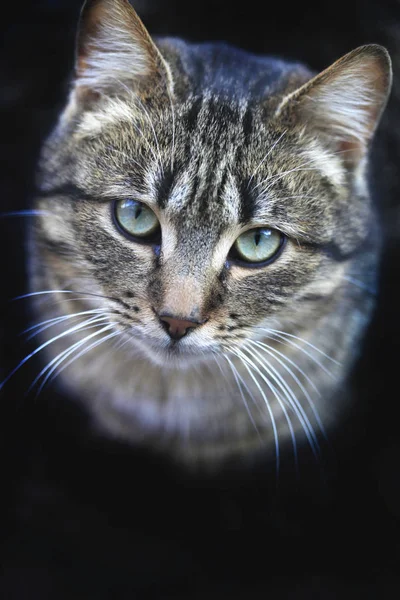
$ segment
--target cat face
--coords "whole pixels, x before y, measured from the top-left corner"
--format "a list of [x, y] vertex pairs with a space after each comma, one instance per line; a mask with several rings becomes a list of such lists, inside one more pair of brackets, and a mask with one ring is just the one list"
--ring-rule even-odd
[[[89, 2], [83, 14], [78, 47], [77, 77], [68, 105], [43, 153], [37, 207], [46, 213], [35, 228], [32, 250], [33, 289], [58, 290], [51, 306], [40, 303], [47, 315], [88, 314], [107, 336], [122, 339], [127, 360], [133, 355], [156, 367], [173, 369], [175, 373], [218, 361], [221, 356], [239, 357], [248, 342], [262, 343], [266, 336], [290, 335], [313, 341], [317, 327], [330, 331], [334, 347], [328, 349], [336, 362], [352, 353], [351, 338], [356, 339], [366, 320], [359, 315], [370, 310], [370, 302], [348, 293], [351, 270], [373, 274], [376, 257], [376, 231], [365, 179], [367, 148], [384, 105], [390, 84], [390, 67], [385, 51], [373, 45], [355, 51], [313, 80], [304, 67], [252, 56], [220, 44], [191, 46], [179, 40], [152, 41], [128, 3], [121, 1]], [[211, 416], [197, 407], [195, 426], [203, 430]], [[234, 409], [228, 399], [226, 411], [246, 412], [243, 404]], [[85, 375], [74, 371], [77, 388]], [[92, 381], [90, 394], [98, 395]], [[344, 321], [349, 331], [340, 332]]]
[[[64, 197], [42, 201], [40, 206], [54, 216], [44, 218], [45, 228], [51, 227], [50, 235], [51, 253], [59, 242], [63, 241], [63, 257], [53, 256], [54, 271], [66, 274], [57, 281], [57, 289], [62, 289], [70, 278], [74, 278], [74, 289], [86, 290], [121, 299], [115, 321], [152, 360], [159, 362], [208, 358], [210, 353], [218, 352], [257, 333], [257, 328], [273, 323], [279, 330], [288, 319], [299, 326], [308, 313], [316, 318], [329, 310], [329, 303], [343, 275], [342, 257], [352, 252], [368, 235], [368, 199], [364, 200], [348, 219], [336, 209], [349, 202], [343, 171], [336, 156], [331, 157], [328, 170], [324, 163], [324, 151], [308, 145], [286, 130], [269, 127], [251, 104], [228, 104], [213, 97], [189, 99], [174, 108], [176, 120], [174, 130], [169, 106], [163, 112], [147, 110], [144, 118], [138, 107], [126, 105], [126, 118], [122, 120], [110, 110], [109, 119], [95, 135], [86, 133], [85, 118], [74, 144], [74, 180], [76, 198]], [[180, 340], [172, 338], [162, 319], [167, 316], [194, 323]], [[256, 234], [261, 235], [260, 258], [256, 253]]]

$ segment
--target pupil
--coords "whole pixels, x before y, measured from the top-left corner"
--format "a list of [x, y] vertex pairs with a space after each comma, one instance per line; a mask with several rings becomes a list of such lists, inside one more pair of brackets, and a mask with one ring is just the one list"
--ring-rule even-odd
[[258, 246], [260, 242], [261, 238], [261, 234], [258, 232], [256, 234], [255, 232], [254, 241], [256, 246]]
[[135, 213], [135, 219], [138, 219], [140, 216], [142, 212], [142, 208], [141, 206], [137, 206]]

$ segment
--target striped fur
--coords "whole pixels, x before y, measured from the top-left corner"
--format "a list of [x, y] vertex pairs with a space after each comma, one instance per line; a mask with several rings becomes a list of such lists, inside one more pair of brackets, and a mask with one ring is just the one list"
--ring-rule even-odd
[[[153, 43], [127, 1], [99, 1], [86, 3], [80, 38], [77, 75], [68, 105], [43, 150], [36, 207], [52, 214], [37, 220], [30, 248], [32, 290], [71, 290], [76, 293], [70, 301], [61, 292], [37, 301], [37, 311], [45, 319], [98, 307], [124, 343], [115, 347], [114, 338], [80, 356], [59, 377], [86, 405], [104, 431], [133, 443], [146, 444], [191, 464], [201, 461], [213, 466], [228, 458], [262, 452], [276, 457], [278, 448], [307, 442], [315, 452], [322, 427], [335, 422], [347, 399], [341, 391], [357, 354], [375, 302], [368, 290], [375, 285], [380, 236], [367, 187], [367, 151], [390, 89], [390, 63], [385, 51], [373, 45], [359, 49], [314, 79], [304, 66], [249, 54], [220, 43], [190, 45], [181, 40], [165, 39]], [[112, 201], [129, 197], [148, 204], [161, 222], [162, 247], [139, 244], [123, 236], [112, 219]], [[287, 241], [278, 259], [266, 266], [251, 269], [229, 260], [228, 254], [237, 237], [248, 229], [265, 226], [282, 231]], [[177, 343], [172, 343], [155, 315], [164, 312], [205, 322]], [[82, 337], [78, 330], [47, 346], [50, 360]], [[90, 45], [84, 38], [91, 31]]]

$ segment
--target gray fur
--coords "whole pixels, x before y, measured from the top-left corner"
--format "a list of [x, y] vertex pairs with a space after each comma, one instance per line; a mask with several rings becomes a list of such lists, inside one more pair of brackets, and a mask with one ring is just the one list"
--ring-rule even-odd
[[[380, 237], [367, 186], [367, 148], [390, 87], [390, 66], [384, 50], [374, 46], [363, 48], [350, 61], [375, 61], [382, 80], [367, 140], [331, 140], [326, 131], [318, 131], [299, 109], [311, 99], [319, 81], [302, 91], [312, 74], [303, 66], [251, 55], [222, 44], [190, 45], [180, 40], [159, 40], [151, 51], [154, 67], [146, 74], [112, 82], [106, 93], [90, 90], [79, 78], [59, 123], [43, 150], [36, 207], [52, 213], [39, 219], [31, 240], [31, 290], [71, 290], [76, 293], [38, 296], [37, 309], [42, 320], [97, 308], [107, 315], [105, 335], [115, 332], [119, 334], [90, 350], [60, 373], [60, 378], [86, 405], [101, 428], [109, 434], [159, 449], [185, 462], [215, 464], [226, 458], [262, 452], [275, 454], [276, 443], [270, 416], [275, 420], [280, 447], [306, 440], [317, 450], [316, 436], [337, 420], [347, 396], [341, 392], [352, 367], [373, 308], [373, 296], [367, 290], [375, 286]], [[287, 242], [278, 260], [263, 268], [245, 268], [228, 259], [228, 251], [242, 231], [264, 225], [285, 233]], [[112, 215], [112, 201], [128, 197], [150, 204], [161, 222], [162, 241], [160, 250], [126, 239], [115, 225]], [[162, 311], [207, 322], [172, 344], [155, 315]], [[47, 345], [49, 361], [83, 338], [81, 331], [76, 331]], [[114, 2], [87, 2], [86, 13], [90, 25], [91, 7], [110, 9]], [[45, 332], [45, 341], [67, 329], [65, 323]], [[248, 340], [270, 344], [266, 354], [261, 346], [245, 346]], [[127, 16], [135, 22], [135, 36], [141, 31], [134, 11]], [[102, 91], [107, 84], [107, 74], [102, 73]], [[266, 372], [260, 362], [269, 359]], [[243, 353], [253, 364], [243, 362]]]

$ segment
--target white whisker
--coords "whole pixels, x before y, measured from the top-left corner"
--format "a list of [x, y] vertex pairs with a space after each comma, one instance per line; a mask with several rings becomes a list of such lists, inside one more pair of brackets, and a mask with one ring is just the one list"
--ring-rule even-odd
[[[306, 435], [307, 439], [315, 457], [317, 457], [319, 450], [319, 444], [312, 426], [303, 408], [296, 395], [291, 388], [277, 370], [269, 363], [265, 360], [262, 360], [260, 353], [255, 350], [252, 351], [246, 347], [247, 352], [260, 364], [269, 376], [274, 380], [285, 396], [289, 404], [294, 411]], [[267, 383], [269, 381], [263, 376], [262, 376]]]
[[[57, 369], [68, 357], [94, 337], [99, 335], [114, 328], [110, 325], [109, 325], [90, 335], [80, 341], [79, 345], [68, 350], [69, 351], [60, 358], [60, 354], [57, 358], [57, 361], [54, 365], [48, 372], [41, 384], [36, 396], [38, 396], [48, 381], [52, 381], [57, 376], [65, 369], [75, 361], [85, 354], [106, 341], [119, 335], [119, 332], [114, 331], [106, 336], [94, 342], [73, 357], [57, 371], [52, 378], [52, 375]], [[40, 377], [38, 377], [32, 385], [33, 387]]]
[[286, 129], [274, 143], [260, 162], [253, 173], [249, 180], [247, 187], [249, 188], [252, 181], [262, 165], [265, 161], [270, 155], [278, 144], [286, 134], [287, 130]]
[[33, 209], [29, 209], [25, 210], [13, 211], [10, 212], [0, 213], [0, 218], [17, 217], [22, 217], [45, 216], [52, 216], [52, 213], [50, 211]]
[[72, 333], [76, 332], [80, 330], [84, 327], [95, 322], [99, 321], [105, 317], [94, 317], [87, 320], [55, 336], [42, 344], [22, 360], [6, 377], [0, 384], [0, 391], [4, 386], [17, 371], [28, 361], [45, 348], [56, 341]]
[[[62, 357], [66, 357], [70, 351], [72, 351], [78, 348], [84, 344], [87, 340], [87, 339], [99, 334], [98, 330], [95, 333], [91, 334], [76, 342], [62, 351], [45, 366], [40, 372], [34, 380], [30, 386], [27, 393], [29, 393], [44, 374]], [[103, 325], [104, 321], [97, 323], [84, 327], [79, 331], [86, 331], [96, 329], [100, 326], [98, 325]]]
[[99, 298], [103, 299], [116, 300], [112, 297], [85, 291], [69, 290], [63, 290], [43, 290], [35, 292], [26, 293], [12, 298], [12, 301], [14, 301], [42, 295], [61, 294], [75, 294], [79, 296], [77, 299], [84, 299], [80, 297], [86, 295], [90, 298]]
[[224, 357], [227, 361], [230, 367], [244, 404], [250, 420], [261, 441], [262, 439], [256, 424], [252, 415], [245, 397], [243, 392], [241, 382], [247, 390], [255, 405], [257, 406], [254, 397], [246, 384], [236, 368], [233, 363], [225, 353]]
[[[279, 391], [271, 381], [263, 376], [256, 365], [255, 366], [252, 360], [253, 368], [255, 368], [262, 378], [265, 381], [277, 400], [281, 408], [287, 423], [292, 441], [293, 453], [296, 470], [297, 472], [298, 466], [298, 458], [297, 443], [295, 434], [291, 420], [289, 414], [286, 409], [285, 404], [286, 401]], [[293, 410], [292, 404], [288, 402], [288, 407]], [[247, 356], [246, 360], [250, 360]]]
[[[297, 336], [282, 331], [271, 329], [263, 329], [268, 333], [272, 333], [280, 338], [293, 338], [312, 348], [314, 350], [338, 366], [342, 366], [341, 362], [337, 361], [321, 350], [317, 347], [306, 340]], [[330, 375], [334, 378], [333, 374], [328, 371], [313, 357], [307, 353], [306, 354], [311, 358], [324, 370]], [[288, 340], [293, 346], [303, 351], [305, 350], [290, 340]]]
[[107, 148], [111, 153], [115, 153], [120, 155], [122, 156], [128, 161], [137, 165], [140, 169], [144, 168], [142, 164], [141, 164], [132, 157], [134, 156], [129, 155], [121, 150], [111, 146]]
[[168, 94], [171, 108], [172, 126], [172, 142], [171, 163], [171, 172], [173, 172], [175, 155], [175, 129], [176, 125], [175, 118], [175, 113], [173, 104], [173, 100], [169, 88], [168, 89]]
[[[292, 365], [308, 382], [319, 396], [321, 396], [321, 394], [316, 386], [310, 377], [293, 361], [284, 354], [272, 346], [268, 345], [263, 342], [255, 341], [251, 341], [260, 347], [268, 348], [270, 351], [279, 356], [285, 361]], [[274, 336], [266, 336], [275, 341], [277, 341]], [[278, 340], [280, 344], [286, 344], [284, 341]]]
[[352, 277], [346, 276], [344, 276], [341, 278], [351, 283], [355, 286], [363, 290], [367, 291], [373, 295], [377, 295], [377, 290], [373, 288], [367, 284]]
[[235, 351], [231, 350], [231, 352], [239, 358], [256, 385], [264, 401], [268, 411], [270, 417], [275, 443], [276, 467], [277, 476], [279, 476], [280, 464], [280, 453], [278, 433], [274, 416], [264, 391], [248, 365], [248, 362], [255, 371], [260, 373], [257, 367], [253, 364], [251, 360], [238, 350], [236, 349]]
[[[307, 390], [299, 379], [292, 370], [286, 365], [284, 361], [288, 362], [302, 374], [312, 386], [319, 396], [321, 395], [311, 379], [292, 361], [282, 353], [281, 353], [272, 347], [262, 342], [250, 341], [251, 344], [260, 348], [274, 358], [291, 376], [297, 384], [307, 400], [317, 422], [321, 432], [327, 440], [327, 435], [314, 403], [311, 398]], [[284, 360], [279, 359], [275, 354], [281, 356]]]
[[150, 125], [155, 141], [158, 154], [159, 158], [159, 164], [161, 171], [162, 173], [163, 171], [162, 157], [161, 155], [160, 148], [158, 140], [154, 126], [150, 116], [142, 101], [141, 101], [139, 97], [136, 97], [136, 102], [139, 102], [140, 105]]
[[269, 191], [274, 183], [280, 180], [286, 176], [292, 173], [301, 171], [304, 172], [314, 171], [318, 169], [309, 167], [305, 168], [305, 165], [301, 165], [301, 166], [279, 173], [274, 176], [271, 176], [264, 180], [258, 183], [257, 185], [253, 187], [253, 191], [254, 191], [261, 186], [269, 183], [268, 187], [262, 190], [263, 194]]
[[[147, 145], [156, 163], [158, 162], [162, 171], [162, 163], [160, 162], [161, 158], [160, 153], [158, 159], [150, 143], [145, 135], [138, 125], [131, 120], [130, 125], [134, 127], [136, 131], [140, 134]], [[128, 94], [129, 97], [133, 98], [135, 104], [138, 100], [141, 104], [148, 119], [149, 117], [146, 110], [140, 100], [134, 93], [132, 89], [129, 88], [124, 82], [119, 79], [115, 77], [111, 77], [115, 82], [123, 87]], [[153, 133], [155, 137], [157, 145], [158, 147], [158, 142], [155, 133], [154, 128], [150, 119], [150, 124], [153, 130]], [[159, 147], [158, 150], [159, 153]]]
[[85, 311], [57, 317], [46, 320], [31, 326], [26, 329], [19, 335], [23, 335], [32, 331], [34, 332], [31, 335], [27, 337], [27, 340], [31, 340], [34, 336], [39, 334], [51, 327], [70, 319], [79, 317], [80, 316], [84, 316], [90, 314], [101, 314], [104, 312], [100, 309], [95, 309], [91, 310]]

